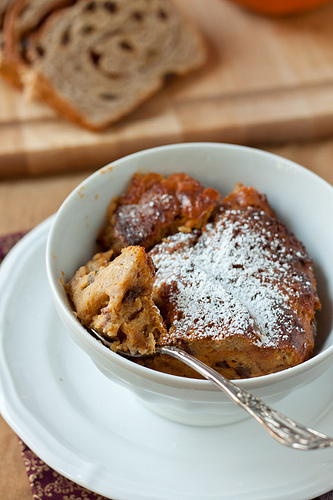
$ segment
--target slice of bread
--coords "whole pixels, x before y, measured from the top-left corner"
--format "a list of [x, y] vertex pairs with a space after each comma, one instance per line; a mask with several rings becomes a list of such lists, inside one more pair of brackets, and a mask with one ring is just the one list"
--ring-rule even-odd
[[93, 130], [102, 129], [129, 113], [163, 86], [166, 77], [172, 74], [184, 74], [202, 64], [205, 57], [205, 52], [201, 38], [193, 28], [181, 16], [169, 0], [81, 0], [73, 6], [59, 10], [51, 15], [29, 42], [28, 58], [33, 69], [36, 94], [66, 116]]
[[0, 67], [0, 74], [6, 78], [10, 83], [20, 88], [24, 87], [25, 81], [25, 75], [30, 67], [30, 63], [27, 58], [27, 53], [30, 40], [35, 31], [39, 29], [46, 20], [49, 15], [57, 9], [74, 4], [77, 0], [4, 0], [0, 5], [0, 26], [2, 30], [2, 45]]

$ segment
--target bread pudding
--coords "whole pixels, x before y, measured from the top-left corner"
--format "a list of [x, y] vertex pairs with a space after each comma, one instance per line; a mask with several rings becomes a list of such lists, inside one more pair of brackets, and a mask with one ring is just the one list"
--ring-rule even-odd
[[[114, 341], [113, 348], [134, 353], [147, 354], [155, 351], [155, 339], [160, 337], [165, 328], [163, 320], [157, 308], [152, 299], [153, 279], [154, 268], [150, 257], [146, 253], [143, 247], [133, 246], [124, 248], [120, 255], [110, 262], [110, 257], [113, 252], [98, 254], [84, 266], [80, 268], [68, 285], [67, 290], [82, 323], [102, 334], [106, 339]], [[100, 267], [96, 269], [97, 264], [100, 263]]]
[[66, 286], [76, 312], [83, 324], [96, 330], [107, 338], [114, 340], [113, 349], [152, 354], [141, 361], [146, 367], [180, 376], [197, 377], [193, 370], [170, 356], [154, 354], [156, 346], [179, 346], [230, 379], [254, 377], [279, 371], [303, 362], [313, 354], [316, 329], [315, 313], [320, 307], [312, 263], [302, 243], [276, 217], [265, 196], [254, 189], [239, 184], [223, 200], [214, 188], [206, 188], [186, 174], [174, 174], [165, 178], [157, 174], [135, 174], [125, 194], [109, 204], [107, 221], [98, 238], [104, 250], [78, 271]]

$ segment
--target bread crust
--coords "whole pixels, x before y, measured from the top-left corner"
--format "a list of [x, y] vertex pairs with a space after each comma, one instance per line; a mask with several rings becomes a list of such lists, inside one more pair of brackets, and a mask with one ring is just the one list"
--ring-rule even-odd
[[201, 229], [215, 212], [221, 199], [220, 195], [215, 189], [203, 187], [198, 181], [183, 173], [173, 174], [165, 178], [161, 175], [153, 173], [143, 174], [137, 173], [133, 177], [125, 194], [118, 200], [112, 200], [107, 211], [107, 223], [99, 236], [99, 242], [105, 248], [112, 248], [117, 254], [123, 246], [134, 245], [141, 245], [148, 249], [169, 235], [179, 231], [189, 232], [193, 229]]
[[17, 65], [13, 60], [8, 49], [8, 34], [10, 31], [11, 17], [10, 13], [14, 6], [15, 0], [13, 1], [8, 1], [4, 7], [1, 13], [0, 26], [1, 31], [0, 36], [0, 74], [7, 82], [16, 87], [20, 89], [22, 88], [22, 84], [21, 79], [20, 72]]

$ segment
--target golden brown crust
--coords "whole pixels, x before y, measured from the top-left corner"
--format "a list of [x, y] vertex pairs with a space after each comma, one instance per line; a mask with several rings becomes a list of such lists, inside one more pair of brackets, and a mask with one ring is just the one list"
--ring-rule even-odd
[[11, 33], [12, 21], [12, 10], [18, 8], [12, 4], [15, 4], [19, 2], [9, 2], [5, 10], [2, 14], [2, 20], [1, 27], [2, 31], [1, 36], [1, 44], [0, 67], [0, 75], [9, 83], [14, 86], [18, 88], [22, 88], [22, 85], [20, 71], [17, 65], [16, 57], [14, 61], [9, 46], [9, 37]]
[[0, 58], [0, 74], [2, 78], [6, 80], [9, 84], [17, 88], [18, 89], [22, 89], [23, 87], [21, 75], [21, 73], [18, 69], [17, 65], [12, 64], [12, 62], [5, 60], [1, 55]]
[[233, 191], [225, 197], [222, 201], [222, 205], [226, 211], [228, 208], [233, 210], [247, 208], [245, 207], [250, 206], [256, 208], [263, 211], [271, 217], [275, 217], [274, 212], [268, 203], [266, 195], [260, 193], [252, 187], [246, 187], [241, 183], [237, 183]]
[[205, 188], [197, 181], [185, 174], [173, 174], [165, 178], [161, 175], [153, 173], [143, 175], [138, 173], [134, 175], [126, 192], [118, 201], [112, 202], [108, 211], [108, 222], [101, 234], [99, 240], [105, 248], [113, 248], [117, 253], [123, 247], [130, 245], [141, 245], [148, 249], [165, 237], [180, 230], [189, 231], [204, 226], [216, 209], [221, 198], [218, 192], [211, 188]]

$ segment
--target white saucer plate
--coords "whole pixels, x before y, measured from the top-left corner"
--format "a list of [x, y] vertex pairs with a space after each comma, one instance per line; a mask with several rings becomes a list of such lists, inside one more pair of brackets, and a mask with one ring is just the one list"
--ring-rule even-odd
[[[227, 426], [202, 428], [182, 425], [164, 419], [150, 412], [127, 390], [111, 382], [102, 375], [85, 353], [80, 350], [65, 330], [54, 308], [45, 273], [45, 253], [46, 239], [51, 223], [49, 218], [22, 239], [6, 257], [0, 269], [0, 411], [7, 422], [24, 442], [52, 468], [77, 483], [95, 492], [116, 500], [211, 500], [215, 499], [254, 500], [280, 499], [301, 500], [311, 499], [333, 488], [333, 449], [306, 452], [289, 449], [277, 443], [254, 421], [249, 419]], [[333, 368], [323, 376], [279, 403], [276, 408], [292, 417], [329, 435], [333, 435]]]

